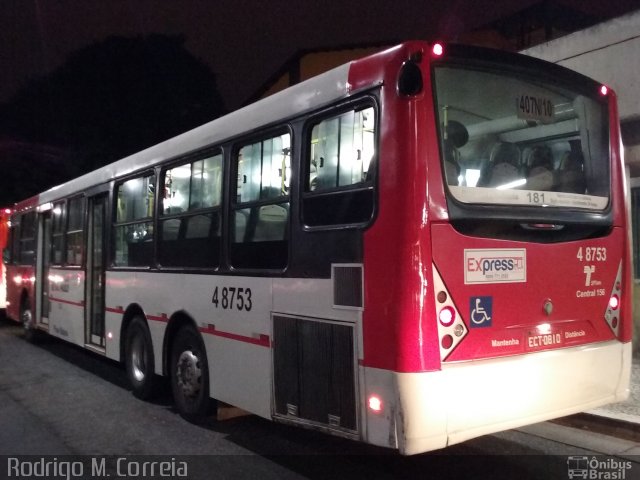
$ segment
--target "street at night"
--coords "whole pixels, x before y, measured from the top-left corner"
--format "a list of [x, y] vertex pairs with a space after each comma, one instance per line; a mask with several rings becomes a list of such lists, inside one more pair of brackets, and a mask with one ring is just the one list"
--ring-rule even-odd
[[187, 0], [178, 3], [3, 0], [0, 4], [0, 165], [0, 480], [144, 478], [235, 479], [529, 479], [640, 480], [640, 102], [637, 59], [640, 48], [640, 12], [636, 0], [601, 2], [550, 0], [312, 2], [303, 6], [284, 1], [206, 2]]
[[128, 389], [124, 370], [117, 364], [49, 336], [36, 345], [24, 341], [19, 325], [4, 320], [0, 325], [0, 401], [2, 407], [2, 428], [0, 432], [0, 455], [77, 456], [95, 456], [108, 455], [131, 459], [152, 454], [166, 461], [187, 461], [194, 478], [250, 478], [273, 479], [366, 478], [370, 479], [415, 478], [566, 478], [567, 457], [585, 456], [633, 463], [625, 478], [640, 478], [640, 447], [633, 441], [582, 431], [552, 423], [546, 423], [483, 437], [428, 454], [403, 457], [392, 451], [369, 446], [315, 432], [274, 423], [249, 415], [222, 421], [211, 420], [201, 427], [187, 423], [174, 411], [169, 391], [153, 403], [145, 403], [135, 398]]

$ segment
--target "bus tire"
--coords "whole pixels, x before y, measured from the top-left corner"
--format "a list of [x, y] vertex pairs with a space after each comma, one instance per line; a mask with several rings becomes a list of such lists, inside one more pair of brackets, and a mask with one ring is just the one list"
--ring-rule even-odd
[[20, 312], [20, 322], [23, 328], [23, 337], [28, 341], [33, 343], [37, 342], [39, 333], [35, 327], [33, 319], [33, 315], [28, 297], [25, 297], [21, 303]]
[[159, 380], [155, 373], [155, 366], [152, 339], [147, 324], [140, 316], [135, 316], [126, 331], [125, 350], [125, 365], [127, 374], [134, 396], [140, 399], [145, 400], [151, 399], [156, 393]]
[[189, 325], [181, 328], [178, 332], [172, 345], [170, 370], [171, 388], [175, 405], [180, 415], [191, 423], [200, 423], [213, 413], [216, 403], [210, 398], [209, 377], [207, 358], [204, 344], [199, 333], [194, 327]]

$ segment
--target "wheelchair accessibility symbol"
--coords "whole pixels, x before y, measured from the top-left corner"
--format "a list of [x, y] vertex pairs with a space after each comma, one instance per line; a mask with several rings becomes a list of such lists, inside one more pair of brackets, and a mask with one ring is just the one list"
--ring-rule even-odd
[[488, 296], [484, 296], [480, 297], [470, 297], [470, 325], [472, 328], [485, 327], [490, 327], [492, 323], [492, 297]]

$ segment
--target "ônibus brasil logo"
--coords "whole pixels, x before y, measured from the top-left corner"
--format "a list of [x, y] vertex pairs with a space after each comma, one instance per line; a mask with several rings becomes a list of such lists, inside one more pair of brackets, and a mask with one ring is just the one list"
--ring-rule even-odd
[[569, 456], [567, 460], [567, 471], [569, 479], [579, 478], [586, 480], [627, 480], [627, 471], [632, 469], [632, 462], [618, 459], [605, 457]]
[[490, 283], [513, 283], [526, 282], [526, 249], [465, 249], [464, 254], [464, 262], [465, 284]]

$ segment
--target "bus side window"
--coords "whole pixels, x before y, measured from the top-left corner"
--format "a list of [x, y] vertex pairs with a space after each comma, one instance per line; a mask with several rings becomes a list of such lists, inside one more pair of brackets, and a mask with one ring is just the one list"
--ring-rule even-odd
[[15, 254], [14, 258], [18, 265], [35, 265], [36, 231], [36, 216], [35, 212], [28, 212], [20, 216], [17, 240], [14, 244], [17, 248], [14, 252]]
[[312, 227], [320, 226], [366, 224], [372, 217], [374, 206], [373, 184], [376, 153], [376, 119], [374, 107], [368, 107], [348, 111], [337, 116], [325, 119], [313, 124], [310, 130], [309, 146], [306, 167], [306, 183], [303, 195], [303, 218], [305, 225]]
[[173, 167], [166, 170], [163, 177], [164, 190], [162, 194], [162, 206], [160, 217], [159, 265], [166, 267], [191, 267], [214, 268], [219, 266], [221, 243], [221, 216], [220, 207], [222, 199], [222, 179], [223, 159], [222, 152], [209, 157]]
[[66, 244], [66, 265], [79, 266], [82, 264], [83, 247], [83, 229], [85, 201], [83, 197], [77, 197], [69, 200], [67, 213]]
[[288, 259], [289, 187], [291, 175], [291, 141], [289, 132], [244, 145], [238, 151], [235, 158], [237, 181], [232, 217], [230, 256], [231, 263], [235, 268], [280, 269], [286, 267]]
[[62, 265], [64, 261], [64, 236], [65, 226], [64, 222], [65, 218], [65, 202], [59, 202], [54, 204], [53, 210], [52, 229], [52, 238], [50, 259], [53, 265]]
[[150, 266], [153, 259], [153, 239], [154, 235], [152, 222], [155, 193], [155, 175], [150, 174], [143, 177], [135, 178], [124, 182], [117, 186], [116, 201], [116, 217], [114, 227], [115, 249], [114, 265], [119, 266]]
[[15, 265], [20, 263], [19, 260], [19, 249], [20, 227], [20, 215], [13, 215], [10, 232], [11, 262], [11, 264]]
[[5, 265], [13, 264], [13, 259], [14, 255], [13, 250], [13, 239], [15, 235], [15, 228], [12, 224], [8, 229], [7, 236], [7, 241], [6, 246], [3, 251], [3, 261]]

